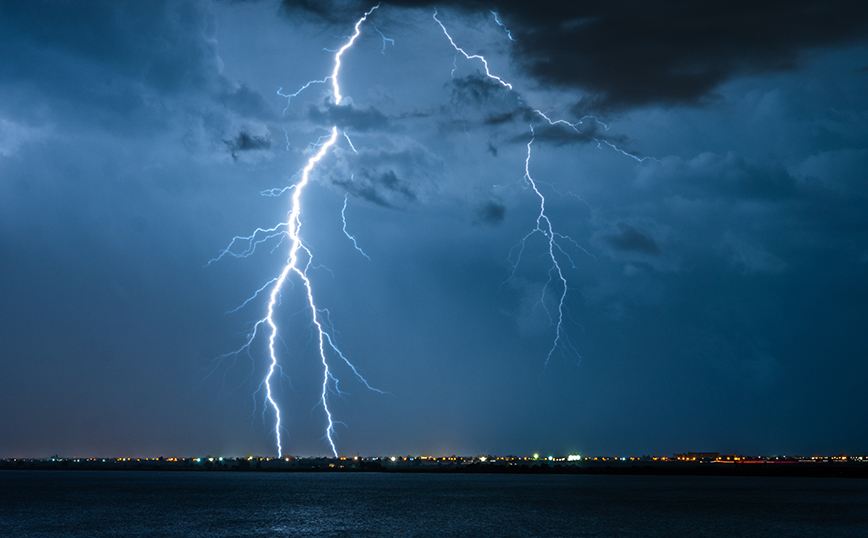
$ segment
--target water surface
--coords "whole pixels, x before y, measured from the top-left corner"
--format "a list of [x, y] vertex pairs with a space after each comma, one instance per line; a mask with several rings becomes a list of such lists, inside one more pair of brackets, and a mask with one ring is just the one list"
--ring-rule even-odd
[[554, 475], [393, 474], [377, 473], [271, 473], [107, 471], [0, 471], [0, 536], [13, 538], [196, 537], [370, 536], [375, 537], [771, 537], [799, 536], [824, 538], [868, 536], [868, 480], [822, 478], [695, 477]]

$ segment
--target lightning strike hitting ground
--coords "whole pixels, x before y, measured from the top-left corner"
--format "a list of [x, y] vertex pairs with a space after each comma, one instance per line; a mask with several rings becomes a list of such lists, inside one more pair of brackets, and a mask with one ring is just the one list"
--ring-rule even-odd
[[[271, 360], [268, 372], [264, 380], [268, 402], [274, 409], [276, 416], [275, 428], [278, 457], [282, 456], [282, 448], [280, 438], [280, 410], [272, 395], [271, 379], [278, 364], [275, 346], [278, 330], [274, 320], [274, 311], [280, 291], [290, 271], [294, 272], [301, 278], [305, 288], [313, 322], [317, 329], [320, 356], [324, 367], [324, 378], [322, 398], [321, 402], [328, 421], [326, 436], [335, 456], [337, 452], [332, 438], [333, 428], [332, 416], [328, 407], [327, 393], [328, 383], [330, 377], [328, 364], [325, 358], [323, 328], [319, 321], [311, 287], [307, 274], [312, 258], [310, 251], [302, 245], [299, 233], [301, 225], [300, 218], [301, 210], [300, 197], [303, 190], [309, 181], [310, 173], [337, 139], [338, 133], [337, 127], [333, 127], [331, 137], [308, 162], [302, 172], [301, 180], [296, 186], [292, 196], [291, 209], [287, 234], [291, 242], [290, 252], [288, 261], [272, 289], [268, 305], [268, 312], [265, 319], [271, 330], [268, 347]], [[299, 253], [302, 249], [307, 256], [307, 261], [302, 270], [300, 266]]]
[[[279, 237], [278, 247], [288, 238], [290, 251], [287, 262], [279, 276], [269, 281], [232, 312], [239, 310], [270, 288], [266, 316], [255, 323], [246, 343], [238, 350], [217, 359], [249, 352], [264, 325], [268, 328], [269, 369], [256, 393], [264, 389], [266, 406], [275, 412], [274, 429], [278, 455], [283, 456], [281, 414], [271, 386], [275, 374], [281, 371], [275, 344], [280, 337], [275, 317], [282, 287], [294, 275], [301, 281], [311, 315], [310, 323], [316, 330], [319, 356], [323, 367], [323, 379], [320, 400], [326, 419], [325, 438], [333, 454], [338, 455], [333, 436], [335, 423], [328, 401], [329, 391], [341, 394], [337, 378], [332, 374], [326, 355], [327, 348], [345, 362], [360, 381], [370, 390], [383, 393], [368, 383], [340, 350], [329, 332], [332, 328], [327, 311], [317, 308], [308, 272], [312, 262], [312, 254], [301, 238], [301, 196], [313, 170], [335, 144], [339, 135], [343, 135], [353, 152], [359, 154], [348, 134], [333, 126], [329, 135], [321, 137], [310, 146], [314, 153], [300, 173], [299, 181], [291, 186], [263, 191], [262, 196], [277, 196], [292, 191], [288, 220], [270, 228], [257, 228], [250, 236], [235, 236], [227, 248], [208, 263], [218, 261], [226, 256], [248, 257], [262, 244]], [[561, 244], [566, 241], [590, 256], [588, 252], [569, 236], [557, 233], [546, 211], [546, 199], [530, 172], [533, 143], [537, 135], [531, 122], [522, 181], [533, 190], [540, 203], [535, 225], [509, 253], [508, 259], [512, 265], [511, 279], [518, 268], [528, 239], [537, 234], [546, 238], [548, 258], [551, 264], [537, 304], [544, 309], [555, 328], [555, 334], [544, 364], [545, 369], [555, 351], [559, 350], [566, 356], [580, 357], [564, 328], [566, 314], [565, 303], [569, 287], [561, 265], [565, 259], [575, 269], [575, 263]], [[311, 86], [331, 82], [331, 92], [336, 106], [343, 100], [338, 79], [344, 53], [354, 44], [361, 33], [361, 25], [380, 5], [376, 5], [355, 23], [353, 34], [342, 47], [334, 51], [334, 68], [331, 74], [320, 80], [311, 80], [294, 93], [286, 93], [280, 88], [277, 93], [287, 100], [286, 111], [292, 99]], [[610, 142], [579, 130], [578, 126], [587, 118], [609, 130], [608, 126], [593, 116], [587, 116], [574, 123], [563, 120], [554, 120], [541, 110], [529, 109], [552, 126], [562, 125], [597, 142], [598, 148], [605, 144], [619, 152], [640, 162], [646, 160], [623, 150]], [[492, 73], [484, 56], [469, 54], [455, 43], [434, 9], [433, 17], [456, 52], [452, 73], [457, 69], [457, 58], [459, 54], [470, 60], [480, 60], [486, 76], [512, 92], [513, 85]], [[347, 195], [341, 213], [344, 233], [363, 256], [370, 259], [346, 228]], [[554, 317], [546, 305], [546, 295], [551, 288], [556, 288], [557, 313]], [[496, 23], [505, 30], [509, 39], [515, 41], [496, 13], [492, 12]], [[383, 54], [387, 42], [395, 43], [374, 27], [383, 40]]]
[[[338, 126], [332, 126], [330, 135], [321, 138], [310, 146], [316, 150], [301, 171], [299, 181], [291, 186], [261, 192], [265, 196], [278, 196], [292, 190], [288, 220], [270, 228], [258, 228], [250, 236], [235, 236], [225, 250], [207, 264], [217, 261], [226, 256], [246, 257], [252, 254], [259, 245], [275, 238], [280, 237], [279, 246], [285, 239], [289, 240], [289, 255], [280, 275], [263, 286], [233, 312], [242, 308], [271, 286], [270, 290], [266, 316], [255, 323], [246, 343], [238, 350], [217, 358], [218, 362], [228, 356], [249, 353], [252, 344], [259, 335], [259, 330], [264, 325], [268, 327], [269, 368], [257, 392], [264, 387], [266, 405], [274, 410], [275, 418], [274, 430], [278, 457], [284, 455], [281, 439], [282, 427], [280, 409], [273, 392], [272, 385], [273, 378], [280, 368], [276, 346], [279, 334], [275, 310], [280, 301], [281, 288], [294, 273], [302, 283], [318, 344], [318, 353], [324, 370], [320, 400], [326, 419], [325, 438], [334, 456], [338, 455], [334, 440], [334, 421], [328, 399], [330, 389], [339, 394], [337, 378], [332, 374], [326, 355], [327, 346], [348, 365], [357, 378], [369, 389], [381, 393], [370, 385], [339, 349], [326, 328], [328, 320], [323, 321], [320, 317], [320, 312], [328, 313], [317, 308], [308, 272], [312, 262], [312, 254], [300, 237], [302, 204], [301, 196], [310, 179], [311, 172], [335, 144], [339, 135]], [[342, 56], [355, 42], [361, 33], [360, 25], [380, 6], [376, 5], [355, 23], [353, 34], [343, 46], [335, 52], [334, 60], [335, 64], [331, 74], [323, 79], [310, 81], [293, 94], [284, 94], [281, 87], [277, 93], [287, 99], [286, 113], [291, 100], [313, 84], [323, 84], [331, 80], [334, 105], [339, 105], [343, 99], [338, 80]], [[356, 243], [355, 238], [347, 233], [345, 215], [346, 197], [342, 213], [344, 232], [353, 242], [357, 250], [368, 257]], [[352, 150], [357, 153], [348, 135], [343, 133]], [[240, 253], [235, 250], [236, 245], [242, 245], [244, 249]], [[384, 40], [394, 42], [377, 30]]]

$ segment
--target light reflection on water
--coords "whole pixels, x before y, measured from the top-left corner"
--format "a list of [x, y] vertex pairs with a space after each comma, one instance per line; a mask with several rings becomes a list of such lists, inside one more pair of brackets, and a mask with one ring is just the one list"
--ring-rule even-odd
[[184, 537], [385, 536], [552, 537], [745, 537], [792, 536], [837, 537], [865, 536], [868, 531], [868, 481], [853, 479], [722, 477], [446, 475], [359, 473], [243, 473], [99, 471], [0, 471], [0, 536], [20, 538]]

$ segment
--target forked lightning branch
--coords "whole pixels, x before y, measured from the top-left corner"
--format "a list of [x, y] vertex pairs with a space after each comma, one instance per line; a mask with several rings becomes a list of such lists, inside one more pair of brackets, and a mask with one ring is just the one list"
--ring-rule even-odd
[[[235, 237], [213, 262], [226, 256], [245, 257], [253, 253], [258, 245], [276, 238], [288, 243], [288, 258], [280, 274], [256, 291], [239, 309], [263, 293], [268, 296], [265, 316], [256, 321], [243, 347], [216, 359], [250, 352], [255, 341], [263, 338], [267, 339], [268, 368], [257, 392], [264, 392], [264, 403], [274, 414], [274, 434], [278, 457], [285, 455], [282, 439], [285, 429], [281, 421], [281, 412], [275, 392], [274, 382], [281, 369], [277, 343], [280, 339], [280, 321], [277, 314], [282, 292], [290, 278], [300, 283], [306, 298], [305, 311], [309, 314], [322, 367], [320, 402], [325, 418], [325, 441], [334, 456], [338, 455], [335, 439], [335, 420], [329, 402], [330, 394], [340, 394], [329, 360], [336, 358], [346, 363], [361, 383], [369, 389], [380, 392], [369, 384], [336, 345], [329, 325], [317, 305], [313, 288], [308, 275], [314, 257], [302, 238], [303, 193], [317, 167], [343, 135], [352, 151], [357, 151], [347, 134], [336, 125], [313, 145], [314, 152], [300, 172], [298, 182], [282, 189], [272, 189], [261, 194], [276, 197], [290, 192], [288, 219], [270, 228], [258, 228], [251, 235]], [[565, 305], [569, 287], [562, 264], [565, 260], [574, 266], [562, 242], [578, 246], [571, 238], [556, 231], [546, 212], [546, 199], [531, 174], [532, 144], [535, 138], [533, 122], [530, 118], [523, 174], [517, 174], [539, 200], [539, 210], [535, 226], [519, 242], [509, 256], [514, 273], [520, 262], [528, 239], [537, 234], [543, 235], [547, 247], [545, 256], [551, 264], [537, 304], [545, 309], [545, 297], [552, 292], [556, 298], [556, 312], [550, 313], [553, 326], [552, 342], [545, 356], [545, 366], [556, 351], [575, 358], [579, 356], [564, 327]], [[331, 83], [331, 97], [336, 107], [343, 101], [339, 77], [344, 53], [354, 45], [362, 30], [362, 26], [380, 6], [376, 5], [354, 24], [354, 32], [343, 46], [335, 52], [332, 73], [321, 80], [311, 80], [293, 94], [277, 92], [286, 99], [288, 110], [292, 99], [311, 86]], [[439, 26], [453, 48], [468, 61], [478, 62], [485, 76], [512, 92], [514, 86], [491, 72], [487, 60], [482, 56], [468, 53], [455, 42], [435, 10], [432, 18]], [[562, 120], [553, 120], [539, 110], [533, 110], [533, 117], [541, 118], [549, 125], [564, 125], [576, 131], [583, 120], [573, 123]], [[353, 241], [354, 247], [367, 257], [346, 229], [346, 196], [342, 213], [344, 233]], [[595, 138], [599, 145], [606, 144], [616, 151], [635, 159], [642, 160], [604, 140]], [[494, 22], [506, 30], [509, 40], [515, 40], [495, 13]], [[394, 42], [373, 26], [383, 39], [384, 51], [386, 41]], [[245, 245], [239, 253], [239, 245]]]

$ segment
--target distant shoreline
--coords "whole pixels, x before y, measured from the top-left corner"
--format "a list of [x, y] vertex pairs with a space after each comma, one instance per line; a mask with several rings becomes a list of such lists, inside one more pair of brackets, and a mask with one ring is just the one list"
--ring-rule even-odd
[[520, 463], [487, 462], [430, 464], [372, 458], [359, 460], [322, 458], [252, 459], [237, 458], [218, 461], [182, 460], [178, 461], [93, 459], [85, 460], [0, 460], [0, 471], [120, 471], [238, 473], [281, 473], [304, 472], [335, 473], [373, 473], [464, 474], [558, 475], [709, 476], [854, 478], [868, 478], [868, 462], [760, 462], [725, 464], [710, 462], [591, 462], [550, 463], [543, 461]]

